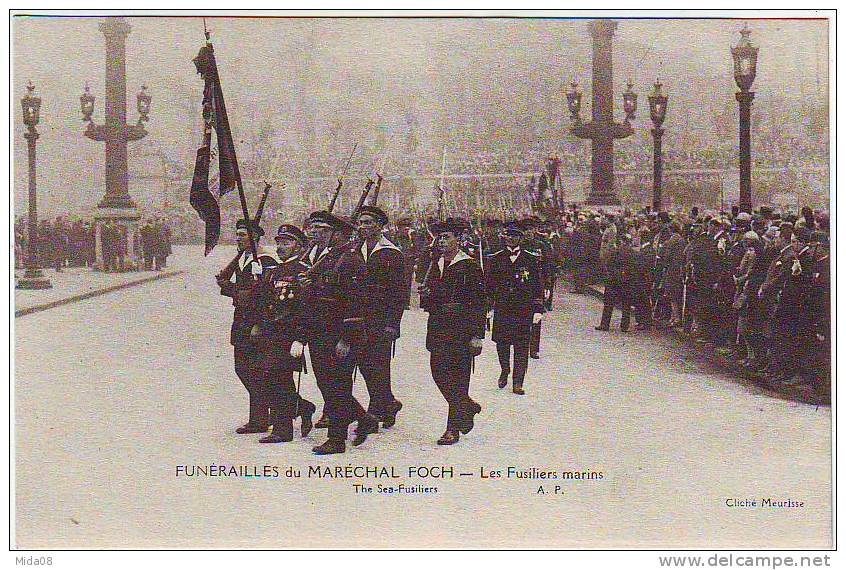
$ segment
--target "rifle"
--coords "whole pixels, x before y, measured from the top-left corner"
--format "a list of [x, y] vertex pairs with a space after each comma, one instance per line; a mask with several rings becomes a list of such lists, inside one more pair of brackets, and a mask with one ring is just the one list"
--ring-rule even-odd
[[[257, 226], [262, 218], [263, 213], [272, 185], [266, 181], [264, 181], [265, 187], [264, 186], [263, 194], [257, 209], [255, 217], [255, 222]], [[284, 189], [284, 182], [283, 187]]]
[[376, 173], [377, 179], [376, 185], [373, 194], [370, 204], [372, 206], [377, 206], [380, 191], [383, 178], [379, 173]]
[[687, 301], [688, 285], [690, 277], [690, 273], [692, 273], [692, 265], [688, 265], [684, 274], [683, 283], [683, 295], [682, 299], [681, 320], [683, 326], [685, 326], [687, 313]]
[[335, 205], [340, 193], [341, 189], [343, 185], [343, 179], [346, 174], [349, 167], [355, 151], [357, 147], [357, 141], [354, 146], [343, 170], [341, 174], [338, 179], [338, 184], [331, 199], [328, 209], [329, 213], [333, 212]]
[[439, 222], [444, 220], [444, 209], [445, 193], [444, 186], [445, 182], [446, 160], [446, 144], [443, 149], [442, 165], [440, 178], [440, 182], [437, 186], [438, 190], [437, 214]]
[[358, 216], [374, 183], [372, 179], [368, 178], [368, 180], [356, 206], [352, 213], [350, 217], [353, 221]]

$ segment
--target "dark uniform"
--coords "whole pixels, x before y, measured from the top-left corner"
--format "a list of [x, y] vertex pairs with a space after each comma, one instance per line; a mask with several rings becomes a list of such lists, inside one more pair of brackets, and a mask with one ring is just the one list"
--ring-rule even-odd
[[[361, 335], [362, 319], [354, 313], [354, 304], [356, 283], [362, 267], [356, 263], [354, 242], [348, 241], [322, 251], [310, 250], [307, 260], [313, 264], [308, 275], [308, 281], [303, 290], [304, 314], [308, 317], [305, 323], [306, 336], [313, 370], [324, 401], [324, 414], [328, 421], [328, 441], [312, 450], [317, 454], [344, 453], [349, 423], [353, 422], [361, 406], [352, 395], [354, 363], [352, 352], [342, 359], [335, 353], [340, 340], [352, 347], [355, 343], [354, 335]], [[348, 223], [328, 212], [315, 212], [309, 217], [310, 223], [322, 223], [332, 226], [336, 232], [352, 228]], [[363, 427], [359, 418], [359, 428]], [[378, 423], [373, 431], [378, 431]]]
[[[260, 263], [262, 267], [262, 272], [275, 266], [275, 260], [271, 256], [259, 255], [259, 261], [254, 260], [252, 253], [246, 250], [241, 252], [233, 263], [234, 268], [229, 275], [218, 276], [218, 282], [222, 295], [233, 298], [234, 313], [230, 334], [230, 342], [234, 348], [234, 359], [235, 371], [249, 395], [249, 418], [247, 423], [235, 431], [239, 433], [258, 433], [267, 431], [269, 423], [269, 404], [266, 399], [266, 392], [263, 387], [263, 376], [261, 368], [261, 355], [255, 339], [251, 334], [253, 327], [257, 326], [261, 319], [257, 306], [257, 280], [253, 274], [253, 264]], [[246, 228], [245, 220], [239, 220], [236, 227]], [[255, 236], [260, 236], [263, 232], [256, 226]]]
[[[402, 404], [395, 398], [391, 388], [391, 359], [393, 343], [399, 337], [401, 320], [408, 301], [409, 291], [405, 281], [403, 252], [398, 247], [382, 235], [371, 249], [363, 240], [353, 254], [356, 258], [359, 273], [355, 281], [356, 287], [353, 310], [355, 318], [361, 319], [360, 334], [353, 337], [355, 341], [351, 346], [351, 352], [367, 384], [370, 400], [367, 412], [391, 427]], [[364, 206], [361, 210], [361, 215], [369, 214], [387, 222], [387, 217], [378, 207]]]
[[501, 370], [499, 388], [505, 388], [511, 368], [511, 346], [514, 345], [513, 392], [522, 395], [525, 376], [527, 370], [534, 313], [545, 313], [540, 263], [538, 256], [519, 247], [515, 249], [503, 249], [490, 257], [485, 277], [486, 290], [493, 304], [494, 312], [492, 339], [496, 344]]
[[[481, 345], [475, 347], [471, 340], [484, 338], [484, 324], [485, 302], [482, 272], [477, 262], [460, 250], [448, 264], [442, 257], [437, 257], [431, 262], [421, 297], [421, 305], [429, 314], [427, 325], [426, 347], [430, 354], [430, 367], [435, 382], [448, 404], [447, 430], [437, 443], [447, 445], [457, 443], [459, 431], [466, 434], [473, 428], [473, 417], [482, 410], [480, 406], [469, 397], [469, 386], [473, 360], [481, 351]], [[451, 232], [457, 237], [461, 234], [461, 224], [454, 220], [448, 220], [438, 227], [439, 232]]]
[[[305, 344], [306, 338], [303, 310], [299, 292], [298, 277], [310, 267], [296, 255], [283, 261], [265, 274], [258, 285], [257, 301], [261, 319], [259, 330], [254, 340], [260, 353], [261, 370], [264, 378], [263, 386], [266, 391], [266, 399], [270, 407], [270, 422], [273, 426], [273, 436], [260, 441], [267, 443], [289, 441], [293, 438], [292, 421], [295, 417], [302, 417], [301, 433], [304, 438], [312, 428], [312, 416], [316, 409], [315, 405], [299, 396], [298, 388], [294, 383], [294, 372], [302, 372], [303, 359], [291, 356], [291, 346], [295, 341]], [[292, 226], [282, 225], [277, 235], [284, 236], [304, 242], [304, 237], [298, 229]]]

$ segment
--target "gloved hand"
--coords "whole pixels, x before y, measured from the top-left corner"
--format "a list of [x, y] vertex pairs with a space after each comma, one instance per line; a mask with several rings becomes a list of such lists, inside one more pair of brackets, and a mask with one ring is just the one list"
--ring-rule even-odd
[[533, 316], [533, 324], [538, 324], [542, 322], [543, 318], [543, 313], [534, 313]]
[[251, 271], [252, 275], [257, 276], [261, 276], [263, 272], [263, 268], [261, 264], [262, 263], [259, 263], [255, 262], [251, 264]]
[[290, 351], [290, 356], [293, 358], [298, 358], [302, 357], [304, 350], [304, 345], [298, 341], [294, 341], [291, 346]]

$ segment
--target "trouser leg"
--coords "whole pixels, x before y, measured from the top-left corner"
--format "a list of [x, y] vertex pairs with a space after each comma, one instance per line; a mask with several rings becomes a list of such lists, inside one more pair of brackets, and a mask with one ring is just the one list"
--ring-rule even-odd
[[265, 388], [267, 393], [266, 399], [270, 408], [270, 423], [275, 426], [280, 421], [293, 419], [297, 405], [297, 396], [293, 378], [293, 371], [283, 367], [273, 367], [268, 370], [265, 381]]
[[541, 331], [542, 323], [533, 323], [531, 326], [531, 336], [530, 349], [533, 354], [539, 354], [540, 350]]
[[506, 342], [496, 343], [497, 354], [500, 366], [503, 373], [511, 373], [511, 345]]
[[529, 338], [519, 338], [514, 345], [514, 363], [513, 388], [519, 388], [523, 386], [528, 366], [529, 352]]
[[601, 318], [600, 327], [606, 329], [610, 327], [610, 323], [613, 313], [615, 297], [615, 293], [613, 288], [606, 285], [603, 297], [603, 310]]
[[462, 375], [463, 371], [460, 358], [453, 354], [435, 349], [430, 356], [430, 365], [434, 381], [448, 405], [447, 429], [458, 429], [462, 415], [462, 394], [466, 394], [469, 389], [469, 357], [467, 364], [467, 378], [465, 383]]
[[630, 296], [626, 294], [619, 294], [619, 303], [622, 311], [622, 315], [620, 323], [620, 327], [622, 331], [627, 331], [630, 327], [630, 323], [632, 315], [632, 300]]
[[249, 417], [248, 424], [252, 426], [263, 427], [268, 425], [268, 406], [262, 386], [262, 378], [256, 366], [256, 357], [253, 347], [245, 346], [235, 346], [234, 351], [235, 372], [248, 392], [249, 398]]
[[329, 421], [329, 437], [335, 439], [346, 439], [348, 426], [354, 417], [356, 403], [352, 396], [352, 386], [353, 358], [348, 358], [340, 362], [335, 355], [335, 344], [332, 339], [309, 342], [309, 351], [311, 356], [312, 364], [318, 386], [324, 399], [324, 413]]
[[394, 401], [394, 396], [391, 389], [390, 378], [391, 352], [391, 343], [381, 339], [367, 346], [360, 346], [356, 348], [356, 354], [361, 372], [364, 377], [370, 397], [370, 401], [367, 412], [381, 419], [385, 416], [388, 404]]

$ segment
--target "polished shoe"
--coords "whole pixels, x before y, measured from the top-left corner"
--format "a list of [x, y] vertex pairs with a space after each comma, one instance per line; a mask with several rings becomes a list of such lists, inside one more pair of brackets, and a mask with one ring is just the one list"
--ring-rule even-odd
[[327, 416], [324, 412], [319, 419], [314, 425], [313, 427], [317, 429], [328, 429], [329, 425], [329, 421]]
[[467, 405], [467, 413], [460, 423], [458, 428], [460, 432], [466, 435], [474, 428], [474, 416], [481, 412], [482, 408], [478, 403], [470, 399]]
[[355, 430], [355, 436], [353, 440], [352, 445], [356, 447], [364, 443], [369, 435], [373, 433], [378, 433], [379, 429], [379, 422], [377, 418], [371, 414], [366, 413], [365, 416], [358, 420], [358, 424]]
[[595, 327], [595, 330], [600, 331], [608, 332], [610, 329], [610, 327], [600, 325]]
[[264, 433], [268, 431], [268, 426], [259, 426], [251, 425], [249, 423], [239, 427], [235, 430], [237, 434], [247, 434]]
[[396, 422], [396, 417], [398, 413], [403, 407], [402, 402], [395, 400], [388, 404], [386, 413], [382, 421], [382, 426], [385, 428], [390, 428], [394, 426]]
[[460, 437], [458, 431], [454, 429], [447, 429], [445, 432], [437, 442], [438, 445], [452, 445], [458, 442]]
[[313, 453], [317, 455], [324, 455], [344, 453], [346, 450], [345, 440], [328, 438], [327, 441], [320, 445], [312, 448]]
[[308, 401], [307, 404], [301, 412], [300, 410], [301, 424], [301, 435], [303, 438], [307, 437], [314, 426], [312, 421], [312, 417], [316, 410], [315, 406]]
[[540, 359], [540, 357], [539, 352], [531, 352], [530, 354], [530, 358], [533, 359]]
[[512, 390], [514, 394], [519, 395], [525, 395], [525, 392], [522, 386], [514, 386]]
[[510, 371], [503, 370], [500, 375], [499, 379], [498, 380], [498, 388], [502, 389], [503, 388], [507, 386], [508, 381], [508, 377], [510, 373]]

